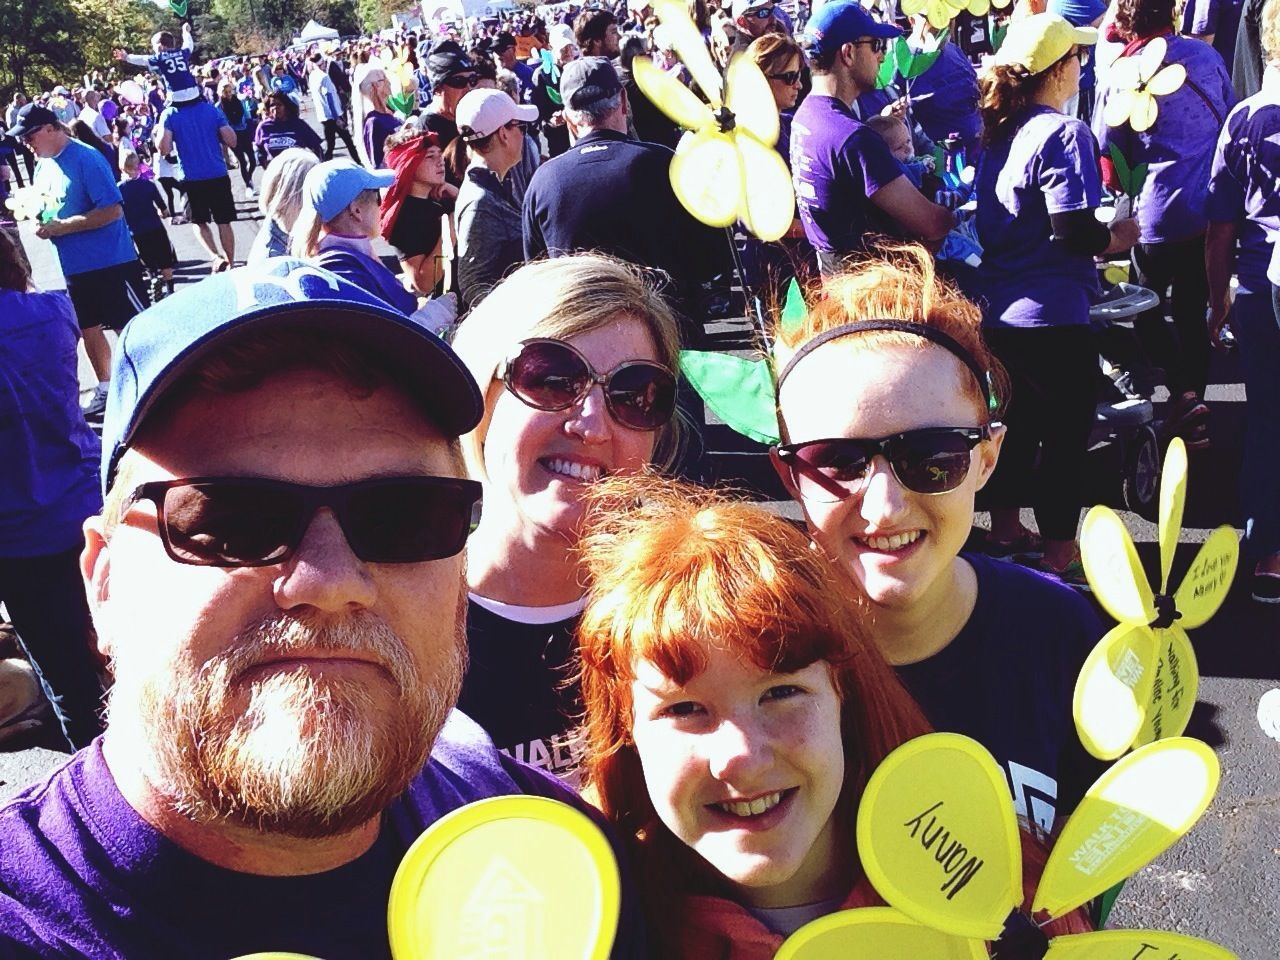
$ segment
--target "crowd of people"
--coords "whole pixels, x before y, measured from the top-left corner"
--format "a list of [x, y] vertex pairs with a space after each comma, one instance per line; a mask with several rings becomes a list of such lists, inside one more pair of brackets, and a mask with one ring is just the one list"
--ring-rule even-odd
[[[149, 54], [116, 50], [119, 70], [11, 102], [0, 183], [35, 192], [35, 225], [0, 230], [0, 594], [73, 755], [51, 777], [0, 808], [0, 957], [236, 957], [275, 949], [335, 960], [389, 956], [385, 903], [396, 866], [421, 830], [473, 799], [516, 793], [550, 797], [581, 809], [608, 834], [625, 880], [614, 957], [767, 958], [800, 926], [839, 909], [882, 903], [859, 864], [853, 817], [870, 773], [895, 747], [931, 730], [964, 733], [988, 748], [1008, 778], [1028, 860], [1028, 904], [1047, 842], [1102, 770], [1076, 737], [1071, 700], [1082, 662], [1106, 629], [1087, 592], [1078, 544], [1090, 430], [1102, 392], [1144, 399], [1167, 387], [1162, 430], [1196, 452], [1213, 444], [1205, 398], [1210, 358], [1229, 329], [1243, 361], [1249, 412], [1240, 485], [1253, 598], [1280, 604], [1279, 355], [1280, 0], [1256, 9], [1158, 0], [1038, 0], [948, 26], [845, 0], [786, 9], [770, 0], [690, 0], [689, 17], [717, 66], [745, 57], [760, 70], [796, 198], [792, 227], [777, 242], [706, 226], [684, 206], [669, 177], [681, 131], [634, 79], [638, 57], [700, 94], [682, 55], [690, 36], [631, 1], [427, 28], [200, 64], [191, 28], [153, 36]], [[681, 349], [702, 347], [726, 299], [767, 321], [778, 443], [768, 454], [800, 523], [719, 489], [703, 455], [704, 412], [681, 372]], [[1119, 342], [1091, 317], [1116, 262], [1157, 301]], [[176, 287], [169, 228], [182, 217], [209, 256], [209, 277]], [[1135, 89], [1118, 63], [1154, 50], [1186, 80]], [[52, 241], [67, 291], [36, 289], [23, 242]], [[237, 249], [234, 173], [263, 216], [251, 248]], [[1049, 932], [1089, 931], [1102, 916], [1094, 903], [1054, 922]], [[81, 343], [99, 383], [82, 409], [76, 363]], [[793, 278], [808, 306], [784, 325], [779, 308]]]

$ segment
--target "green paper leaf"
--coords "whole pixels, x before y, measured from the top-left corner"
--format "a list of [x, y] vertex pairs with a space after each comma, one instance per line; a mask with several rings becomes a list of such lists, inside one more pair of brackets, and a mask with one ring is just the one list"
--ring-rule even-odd
[[766, 359], [749, 360], [731, 355], [712, 352], [681, 350], [680, 368], [682, 372], [715, 415], [733, 430], [760, 443], [771, 445], [779, 441], [773, 378]]
[[890, 85], [894, 79], [896, 67], [896, 61], [894, 56], [886, 56], [882, 62], [876, 78], [875, 85], [875, 89], [884, 89]]
[[907, 79], [914, 79], [922, 75], [930, 69], [939, 58], [941, 50], [929, 52], [923, 52], [913, 55], [903, 76]]
[[783, 332], [789, 333], [801, 329], [807, 317], [807, 308], [797, 280], [793, 277], [789, 283], [783, 308], [780, 319], [780, 327]]
[[549, 99], [556, 105], [563, 105], [563, 101], [560, 93], [556, 88], [549, 86], [545, 89]]
[[1123, 191], [1130, 196], [1134, 195], [1131, 185], [1133, 177], [1133, 173], [1126, 159], [1117, 144], [1111, 143], [1108, 149], [1109, 155], [1115, 169], [1117, 179]]
[[188, 9], [188, 0], [169, 0], [169, 7], [172, 13], [179, 17], [186, 17]]
[[1131, 173], [1130, 186], [1129, 194], [1136, 198], [1141, 192], [1148, 174], [1149, 165], [1145, 161], [1134, 167]]
[[402, 93], [387, 97], [386, 104], [393, 111], [407, 118], [416, 104], [416, 99], [412, 93]]

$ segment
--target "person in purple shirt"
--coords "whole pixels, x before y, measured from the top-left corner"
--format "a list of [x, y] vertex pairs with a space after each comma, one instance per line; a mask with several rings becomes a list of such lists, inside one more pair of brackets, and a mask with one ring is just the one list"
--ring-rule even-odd
[[[86, 522], [82, 572], [99, 639], [115, 671], [106, 733], [49, 777], [0, 807], [0, 956], [220, 960], [265, 951], [297, 952], [332, 960], [389, 959], [387, 904], [392, 877], [410, 842], [442, 815], [475, 799], [528, 792], [583, 806], [551, 778], [500, 755], [478, 726], [452, 710], [465, 667], [463, 549], [480, 489], [464, 477], [455, 439], [475, 427], [484, 409], [476, 383], [446, 343], [340, 277], [301, 261], [279, 258], [209, 277], [134, 318], [120, 338], [103, 442], [104, 514]], [[645, 948], [628, 889], [613, 956], [638, 959]]]
[[[1140, 243], [1132, 249], [1133, 281], [1154, 291], [1162, 297], [1159, 306], [1135, 319], [1138, 336], [1151, 362], [1165, 370], [1171, 401], [1166, 430], [1182, 435], [1191, 449], [1208, 446], [1208, 410], [1202, 401], [1208, 374], [1210, 347], [1204, 321], [1208, 298], [1204, 256], [1207, 186], [1217, 135], [1236, 97], [1221, 56], [1205, 42], [1172, 35], [1175, 0], [1118, 0], [1114, 29], [1127, 44], [1124, 56], [1139, 56], [1153, 38], [1162, 36], [1168, 47], [1163, 63], [1184, 65], [1187, 79], [1175, 92], [1159, 97], [1157, 120], [1148, 130], [1136, 134], [1128, 123], [1112, 128], [1105, 118], [1108, 101], [1117, 94], [1105, 77], [1100, 88], [1093, 128], [1100, 144], [1105, 167], [1109, 167], [1109, 148], [1116, 145], [1131, 167], [1147, 163], [1149, 172], [1137, 202], [1142, 227]], [[1173, 317], [1173, 329], [1164, 321], [1167, 314]]]
[[[1244, 558], [1255, 563], [1252, 596], [1262, 603], [1280, 603], [1280, 420], [1280, 328], [1273, 309], [1268, 269], [1280, 230], [1280, 94], [1280, 4], [1270, 4], [1263, 13], [1262, 37], [1270, 62], [1264, 72], [1261, 91], [1239, 103], [1228, 116], [1216, 146], [1208, 188], [1206, 256], [1210, 306], [1209, 333], [1214, 343], [1228, 322], [1237, 340], [1247, 390], [1246, 431], [1238, 495], [1246, 512]], [[1234, 269], [1238, 280], [1233, 303], [1229, 283]]]
[[[979, 271], [988, 341], [1011, 377], [1011, 400], [1005, 419], [1009, 429], [999, 465], [987, 489], [993, 519], [987, 550], [998, 555], [1041, 555], [1040, 569], [1076, 586], [1085, 582], [1076, 544], [1088, 437], [1094, 417], [1098, 351], [1089, 323], [1090, 295], [1096, 290], [1095, 255], [1122, 253], [1138, 239], [1138, 225], [1131, 219], [1116, 220], [1108, 230], [1094, 218], [1101, 191], [1096, 143], [1086, 124], [1061, 112], [1077, 91], [1082, 59], [1091, 54], [1098, 31], [1075, 27], [1057, 14], [1041, 13], [1014, 22], [982, 83], [982, 112], [986, 145], [976, 176], [978, 237], [985, 251]], [[1040, 538], [1021, 527], [1019, 507], [1034, 506]]]
[[941, 240], [955, 223], [950, 211], [926, 199], [908, 179], [878, 134], [859, 121], [850, 107], [860, 95], [872, 89], [889, 41], [902, 33], [897, 27], [877, 21], [853, 0], [831, 0], [807, 24], [802, 44], [809, 52], [813, 89], [796, 111], [791, 134], [791, 165], [800, 219], [824, 275], [837, 272], [844, 258], [864, 254], [875, 233], [932, 241]]

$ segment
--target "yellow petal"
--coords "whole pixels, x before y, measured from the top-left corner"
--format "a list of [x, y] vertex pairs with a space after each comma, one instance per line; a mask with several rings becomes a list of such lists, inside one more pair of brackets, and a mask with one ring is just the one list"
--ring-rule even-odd
[[929, 0], [902, 0], [901, 7], [902, 12], [909, 16], [917, 14], [925, 8]]
[[795, 200], [791, 177], [785, 162], [775, 149], [760, 142], [747, 130], [737, 129], [734, 140], [741, 157], [743, 174], [739, 216], [748, 230], [764, 241], [774, 241], [783, 236], [790, 227], [795, 217]]
[[1139, 59], [1135, 57], [1124, 57], [1116, 60], [1109, 69], [1109, 76], [1108, 80], [1111, 91], [1135, 89], [1144, 78], [1141, 74], [1141, 65]]
[[1216, 944], [1184, 935], [1153, 930], [1107, 930], [1089, 933], [1054, 937], [1043, 960], [1132, 960], [1139, 957], [1162, 958], [1181, 960], [1239, 960], [1236, 954]]
[[683, 128], [693, 130], [714, 123], [714, 117], [710, 109], [686, 86], [675, 76], [659, 67], [646, 57], [636, 57], [632, 64], [633, 77], [644, 94], [670, 119]]
[[696, 132], [686, 133], [679, 143], [670, 168], [670, 178], [675, 194], [682, 204], [696, 219], [713, 227], [726, 227], [737, 221], [742, 191], [742, 175], [740, 157], [733, 138], [711, 127]]
[[1170, 571], [1180, 532], [1185, 504], [1187, 476], [1187, 456], [1184, 441], [1179, 437], [1175, 437], [1166, 451], [1159, 493], [1158, 538], [1161, 561], [1160, 593], [1167, 592]]
[[922, 925], [890, 907], [872, 907], [839, 911], [804, 925], [787, 939], [776, 954], [775, 960], [848, 960], [853, 957], [874, 957], [888, 960], [907, 957], [934, 960], [987, 960], [989, 955], [982, 941], [954, 937]]
[[925, 925], [956, 936], [986, 940], [997, 938], [1011, 909], [1022, 900], [1022, 860], [1017, 825], [1005, 775], [987, 750], [974, 740], [957, 734], [937, 733], [912, 739], [885, 758], [869, 779], [857, 814], [856, 843], [862, 866], [877, 892], [892, 906]]
[[1238, 565], [1239, 557], [1239, 541], [1234, 529], [1223, 525], [1212, 532], [1198, 551], [1188, 572], [1174, 594], [1175, 607], [1182, 616], [1177, 622], [1183, 629], [1195, 629], [1209, 620], [1225, 600]]
[[1158, 653], [1151, 683], [1144, 706], [1144, 721], [1132, 746], [1136, 748], [1160, 739], [1179, 736], [1185, 731], [1195, 705], [1200, 677], [1196, 657], [1186, 632], [1176, 625], [1168, 629], [1155, 631], [1158, 644]]
[[967, 7], [968, 12], [972, 15], [977, 17], [981, 17], [985, 16], [989, 13], [991, 5], [990, 0], [969, 0]]
[[1157, 36], [1147, 43], [1137, 55], [1128, 59], [1136, 61], [1139, 66], [1139, 73], [1140, 81], [1144, 83], [1150, 81], [1163, 63], [1167, 53], [1167, 43], [1163, 37]]
[[1113, 127], [1118, 127], [1128, 123], [1135, 96], [1135, 91], [1129, 88], [1118, 88], [1113, 88], [1108, 92], [1103, 114], [1104, 120], [1107, 125]]
[[726, 106], [734, 114], [737, 126], [745, 129], [768, 148], [776, 143], [779, 131], [778, 109], [767, 80], [755, 62], [742, 53], [734, 55], [728, 68]]
[[1098, 759], [1113, 760], [1130, 749], [1142, 728], [1156, 672], [1158, 642], [1154, 634], [1147, 626], [1119, 624], [1101, 639], [1086, 659], [1076, 683], [1073, 699], [1073, 714], [1077, 731], [1086, 750]]
[[1180, 63], [1174, 63], [1165, 66], [1156, 73], [1146, 85], [1146, 91], [1155, 96], [1163, 96], [1171, 94], [1180, 88], [1186, 80], [1186, 67]]
[[669, 29], [669, 36], [676, 53], [714, 108], [718, 108], [722, 102], [723, 88], [721, 76], [711, 58], [701, 34], [691, 19], [685, 4], [676, 0], [657, 0], [653, 5], [654, 12], [662, 24]]
[[1097, 599], [1110, 615], [1122, 623], [1145, 625], [1155, 620], [1154, 598], [1132, 540], [1119, 517], [1110, 508], [1099, 505], [1088, 511], [1082, 526], [1080, 539], [1081, 559], [1090, 585]]
[[954, 18], [958, 11], [952, 7], [944, 0], [930, 0], [926, 14], [928, 22], [937, 30], [944, 30]]
[[1202, 742], [1186, 738], [1171, 738], [1152, 743], [1120, 759], [1095, 782], [1065, 825], [1048, 859], [1032, 908], [1034, 915], [1046, 909], [1051, 917], [1059, 917], [1143, 868], [1181, 838], [1198, 820], [1214, 796], [1220, 778], [1220, 765], [1212, 750]]
[[1132, 105], [1130, 113], [1130, 127], [1136, 133], [1144, 132], [1152, 127], [1157, 119], [1158, 107], [1155, 98], [1148, 91], [1135, 91], [1132, 96]]

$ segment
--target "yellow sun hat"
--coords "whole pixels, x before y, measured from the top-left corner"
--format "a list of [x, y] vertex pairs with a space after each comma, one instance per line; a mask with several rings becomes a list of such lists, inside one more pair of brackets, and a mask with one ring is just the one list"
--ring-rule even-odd
[[1004, 40], [993, 61], [996, 65], [1025, 67], [1032, 75], [1043, 72], [1061, 59], [1076, 45], [1092, 46], [1098, 42], [1098, 31], [1092, 27], [1077, 28], [1060, 15], [1045, 12], [1011, 22]]

